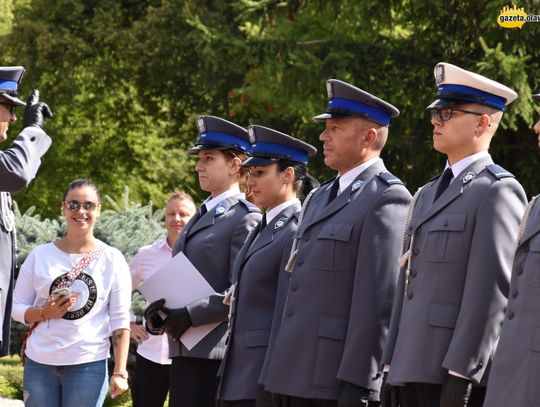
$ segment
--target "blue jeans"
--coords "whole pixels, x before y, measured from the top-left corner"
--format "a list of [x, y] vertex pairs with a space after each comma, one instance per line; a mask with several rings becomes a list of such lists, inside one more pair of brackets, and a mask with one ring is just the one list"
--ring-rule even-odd
[[25, 407], [102, 407], [108, 388], [108, 380], [107, 361], [105, 360], [75, 365], [57, 366], [38, 363], [27, 358], [24, 370], [23, 386]]

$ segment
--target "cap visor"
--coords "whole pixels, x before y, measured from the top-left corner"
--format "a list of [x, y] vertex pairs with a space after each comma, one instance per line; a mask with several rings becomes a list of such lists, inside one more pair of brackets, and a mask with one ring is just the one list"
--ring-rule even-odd
[[318, 122], [325, 121], [329, 119], [344, 119], [354, 117], [359, 117], [364, 118], [367, 120], [372, 120], [361, 114], [340, 112], [328, 112], [312, 117], [313, 120]]
[[324, 113], [313, 117], [312, 119], [315, 121], [319, 122], [328, 120], [328, 119], [332, 118], [332, 115], [329, 113]]
[[441, 108], [448, 107], [452, 107], [456, 105], [456, 102], [454, 101], [449, 100], [445, 99], [437, 99], [429, 105], [426, 109]]
[[280, 159], [275, 158], [259, 157], [251, 157], [242, 163], [242, 167], [259, 166], [265, 166], [270, 165], [278, 161]]
[[22, 106], [26, 106], [26, 103], [17, 97], [8, 95], [9, 94], [4, 93], [0, 93], [0, 96], [12, 103], [13, 105]]
[[538, 94], [533, 94], [532, 97], [535, 101], [540, 101], [540, 93]]
[[190, 148], [187, 150], [188, 154], [195, 155], [196, 155], [202, 150], [223, 150], [231, 147], [215, 145], [206, 145], [200, 144]]

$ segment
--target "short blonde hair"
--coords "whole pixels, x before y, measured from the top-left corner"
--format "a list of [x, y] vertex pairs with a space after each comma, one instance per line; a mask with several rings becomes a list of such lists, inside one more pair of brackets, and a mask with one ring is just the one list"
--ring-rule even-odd
[[182, 190], [174, 190], [174, 191], [170, 193], [167, 202], [167, 204], [173, 200], [173, 199], [188, 200], [194, 203], [194, 200], [191, 195]]

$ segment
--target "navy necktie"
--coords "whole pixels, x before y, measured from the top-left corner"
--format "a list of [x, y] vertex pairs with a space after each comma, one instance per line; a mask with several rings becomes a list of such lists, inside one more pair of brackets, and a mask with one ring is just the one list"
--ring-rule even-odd
[[199, 209], [200, 213], [201, 218], [203, 215], [207, 213], [207, 209], [205, 204], [202, 204]]
[[444, 172], [439, 181], [434, 200], [434, 203], [439, 197], [447, 188], [449, 186], [450, 182], [453, 177], [453, 173], [450, 167], [448, 167]]
[[259, 225], [259, 232], [257, 233], [261, 234], [263, 230], [267, 225], [266, 216], [266, 212], [263, 216]]
[[334, 200], [337, 197], [339, 189], [339, 177], [336, 177], [331, 187], [328, 202], [328, 204]]
[[198, 209], [195, 214], [194, 217], [195, 217], [195, 221], [192, 223], [194, 224], [205, 214], [207, 213], [207, 209], [205, 204], [203, 203]]

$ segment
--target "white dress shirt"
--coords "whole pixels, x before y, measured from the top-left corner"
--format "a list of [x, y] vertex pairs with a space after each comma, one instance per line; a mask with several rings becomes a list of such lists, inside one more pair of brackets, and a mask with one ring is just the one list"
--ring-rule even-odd
[[[166, 237], [150, 245], [144, 246], [139, 249], [138, 253], [134, 256], [129, 265], [131, 273], [133, 289], [137, 289], [140, 285], [157, 271], [172, 258], [172, 248], [168, 245]], [[147, 359], [162, 365], [171, 364], [171, 360], [168, 356], [168, 342], [167, 335], [149, 335], [149, 338], [137, 346], [137, 353]]]

